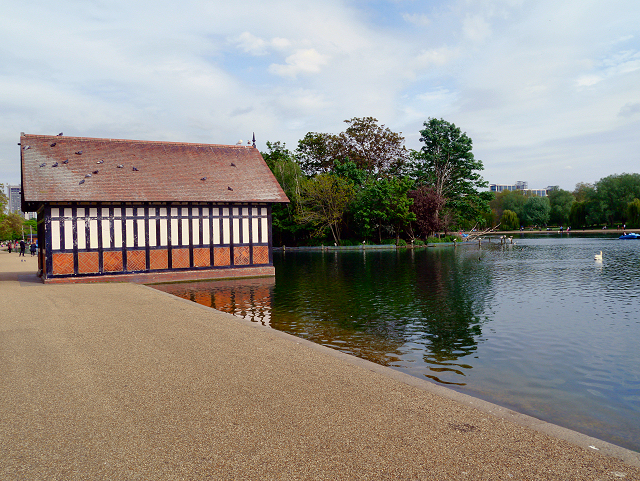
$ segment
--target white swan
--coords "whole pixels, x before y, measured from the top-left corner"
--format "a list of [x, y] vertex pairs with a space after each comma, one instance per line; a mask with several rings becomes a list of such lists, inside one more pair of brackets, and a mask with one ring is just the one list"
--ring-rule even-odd
[[595, 254], [594, 259], [597, 261], [602, 261], [603, 257], [602, 255], [602, 251], [601, 250], [599, 254]]

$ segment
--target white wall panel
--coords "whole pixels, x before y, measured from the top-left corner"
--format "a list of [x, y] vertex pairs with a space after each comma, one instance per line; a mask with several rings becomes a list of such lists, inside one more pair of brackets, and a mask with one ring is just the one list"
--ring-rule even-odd
[[[179, 245], [178, 230], [178, 219], [176, 218], [171, 218], [171, 243], [174, 247], [175, 246]], [[175, 210], [177, 211], [177, 209], [172, 209], [172, 211]]]
[[105, 219], [101, 220], [102, 226], [102, 242], [103, 248], [107, 248], [105, 249], [111, 248], [110, 227], [110, 221]]
[[[78, 218], [76, 223], [77, 227], [77, 249], [86, 249], [86, 240], [85, 221], [84, 217], [82, 218]], [[79, 212], [82, 209], [78, 209]]]
[[149, 246], [154, 247], [157, 245], [157, 220], [155, 219], [149, 219]]
[[60, 250], [60, 221], [56, 220], [51, 220], [51, 241], [53, 250]]
[[[143, 247], [147, 246], [146, 245], [145, 236], [146, 238], [145, 225], [145, 220], [143, 219], [137, 219], [137, 227], [138, 231], [137, 234], [138, 246]], [[155, 232], [154, 230], [154, 234], [155, 236]]]
[[[126, 219], [126, 241], [125, 246], [128, 247], [135, 247], [134, 237], [133, 222], [135, 222], [131, 219]], [[131, 211], [133, 209], [127, 209], [127, 211]]]
[[114, 219], [114, 245], [113, 247], [117, 248], [121, 248], [122, 246], [122, 220], [118, 219]]
[[[89, 246], [90, 249], [99, 249], [98, 234], [98, 222], [95, 217], [89, 220], [89, 226], [90, 229]], [[91, 209], [94, 211], [97, 209]]]

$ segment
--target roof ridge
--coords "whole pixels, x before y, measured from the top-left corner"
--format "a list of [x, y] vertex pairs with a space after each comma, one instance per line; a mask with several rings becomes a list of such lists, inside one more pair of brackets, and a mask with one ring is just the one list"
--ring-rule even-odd
[[37, 139], [59, 139], [79, 141], [95, 141], [121, 143], [134, 143], [156, 145], [170, 145], [213, 147], [222, 147], [241, 148], [254, 147], [251, 145], [225, 144], [185, 142], [153, 140], [131, 139], [97, 138], [89, 137], [61, 136], [55, 135], [31, 134], [22, 133], [22, 136], [26, 138]]

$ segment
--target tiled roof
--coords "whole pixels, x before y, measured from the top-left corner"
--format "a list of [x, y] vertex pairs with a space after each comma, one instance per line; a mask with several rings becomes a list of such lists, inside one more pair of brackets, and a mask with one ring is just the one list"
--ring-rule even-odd
[[239, 146], [90, 138], [21, 134], [22, 186], [25, 203], [82, 201], [100, 202], [288, 202], [287, 198], [257, 149], [251, 146]]

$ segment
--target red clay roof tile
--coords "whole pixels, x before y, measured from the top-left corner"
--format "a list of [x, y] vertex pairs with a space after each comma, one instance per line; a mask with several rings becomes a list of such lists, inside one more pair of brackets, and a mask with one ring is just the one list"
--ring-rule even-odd
[[131, 140], [105, 139], [21, 134], [22, 185], [24, 198], [26, 203], [56, 202], [181, 202], [288, 202], [287, 198], [256, 147]]

